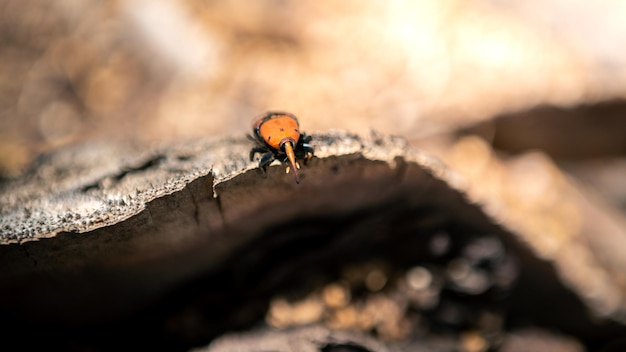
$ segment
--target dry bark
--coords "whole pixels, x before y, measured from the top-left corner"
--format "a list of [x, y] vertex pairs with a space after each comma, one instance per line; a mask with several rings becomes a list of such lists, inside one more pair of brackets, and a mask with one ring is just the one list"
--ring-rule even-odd
[[[26, 175], [2, 183], [0, 203], [0, 310], [5, 316], [14, 318], [13, 331], [28, 329], [58, 337], [47, 324], [88, 330], [81, 342], [88, 345], [101, 338], [92, 326], [106, 325], [113, 337], [132, 335], [139, 347], [157, 330], [167, 337], [149, 339], [157, 347], [165, 340], [179, 347], [196, 346], [233, 329], [246, 328], [262, 320], [273, 295], [306, 291], [338, 277], [345, 265], [380, 259], [400, 273], [415, 265], [430, 266], [436, 279], [445, 282], [440, 299], [462, 317], [451, 322], [436, 307], [431, 318], [438, 323], [452, 324], [459, 331], [478, 326], [485, 312], [494, 311], [503, 320], [530, 321], [541, 326], [556, 327], [589, 343], [599, 343], [624, 332], [621, 325], [610, 321], [622, 313], [621, 305], [610, 312], [595, 312], [607, 321], [593, 320], [584, 296], [569, 288], [550, 262], [538, 257], [505, 223], [499, 223], [464, 194], [461, 180], [435, 159], [408, 146], [402, 139], [378, 135], [360, 136], [338, 131], [313, 136], [317, 157], [302, 169], [302, 181], [298, 186], [282, 166], [271, 166], [265, 176], [247, 159], [251, 143], [245, 138], [206, 139], [159, 147], [102, 142], [63, 149], [41, 158]], [[462, 259], [467, 262], [475, 259], [469, 250], [479, 243], [496, 243], [496, 254], [478, 254], [482, 263], [470, 267], [486, 279], [482, 291], [447, 276], [444, 269]], [[432, 249], [433, 241], [443, 233], [449, 243], [441, 255]]]

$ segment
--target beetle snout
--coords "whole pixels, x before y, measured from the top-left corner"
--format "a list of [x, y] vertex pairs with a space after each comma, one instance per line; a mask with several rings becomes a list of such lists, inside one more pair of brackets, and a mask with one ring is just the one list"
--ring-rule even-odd
[[292, 148], [295, 148], [297, 142], [292, 139], [294, 138], [286, 137], [282, 139], [279, 144], [279, 147], [282, 152], [285, 152], [285, 146], [288, 142], [291, 144]]
[[[293, 169], [294, 174], [296, 183], [300, 183], [299, 172], [298, 174], [299, 165], [296, 160], [294, 149], [295, 149], [296, 143], [290, 138], [286, 138], [281, 141], [280, 147], [285, 153], [291, 165], [291, 169]], [[286, 171], [289, 172], [289, 167]]]

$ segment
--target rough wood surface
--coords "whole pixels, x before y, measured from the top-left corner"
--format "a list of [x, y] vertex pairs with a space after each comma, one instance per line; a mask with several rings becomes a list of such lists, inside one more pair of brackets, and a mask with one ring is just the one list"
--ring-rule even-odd
[[[176, 347], [198, 346], [230, 330], [248, 327], [274, 312], [268, 304], [276, 294], [289, 294], [319, 285], [320, 276], [332, 281], [346, 265], [379, 259], [403, 275], [414, 265], [424, 266], [442, 286], [439, 307], [425, 313], [434, 322], [462, 329], [477, 328], [488, 311], [496, 311], [500, 320], [525, 321], [562, 330], [589, 343], [599, 343], [625, 332], [622, 326], [612, 320], [621, 316], [624, 305], [614, 304], [611, 311], [595, 310], [593, 301], [616, 292], [601, 286], [591, 301], [555, 269], [563, 265], [535, 253], [522, 232], [507, 228], [508, 223], [491, 217], [464, 193], [462, 180], [435, 159], [408, 146], [402, 139], [377, 135], [361, 136], [340, 132], [313, 135], [316, 157], [302, 171], [302, 181], [298, 186], [280, 165], [271, 166], [265, 176], [247, 158], [251, 144], [245, 137], [200, 140], [150, 147], [103, 142], [67, 148], [41, 158], [26, 175], [1, 184], [0, 213], [0, 312], [14, 319], [13, 331], [29, 330], [59, 338], [51, 324], [61, 329], [78, 329], [81, 342], [92, 348], [93, 340], [105, 339], [92, 327], [105, 325], [107, 333], [121, 340], [123, 336], [146, 348], [145, 339], [159, 330], [161, 338], [148, 339], [155, 346], [176, 339]], [[473, 283], [449, 273], [459, 267], [481, 278]], [[446, 254], [436, 254], [432, 244], [444, 238]], [[608, 276], [616, 268], [593, 267]], [[593, 247], [584, 254], [594, 256]]]
[[[156, 294], [170, 285], [205, 270], [229, 255], [236, 246], [249, 241], [268, 227], [278, 223], [288, 223], [297, 217], [312, 215], [337, 216], [376, 204], [384, 204], [401, 195], [403, 181], [425, 187], [435, 180], [424, 172], [432, 167], [433, 172], [444, 172], [436, 160], [417, 152], [410, 156], [421, 165], [409, 175], [405, 174], [405, 161], [393, 167], [395, 157], [403, 154], [407, 147], [403, 140], [391, 138], [366, 138], [340, 133], [316, 136], [317, 157], [303, 171], [302, 185], [295, 185], [292, 175], [285, 175], [283, 166], [273, 166], [265, 177], [247, 158], [251, 144], [246, 138], [230, 139], [211, 139], [151, 148], [106, 143], [79, 145], [42, 158], [32, 171], [22, 178], [4, 184], [2, 191], [0, 236], [2, 243], [0, 259], [3, 280], [43, 275], [84, 280], [92, 293], [143, 290]], [[60, 300], [67, 294], [61, 285], [52, 290], [31, 290], [30, 294], [50, 297], [57, 292]], [[86, 309], [77, 311], [81, 315], [100, 308], [95, 302], [82, 301]], [[43, 283], [29, 279], [34, 288]], [[64, 315], [65, 308], [60, 304], [58, 314]], [[116, 310], [107, 307], [105, 312], [112, 313]]]

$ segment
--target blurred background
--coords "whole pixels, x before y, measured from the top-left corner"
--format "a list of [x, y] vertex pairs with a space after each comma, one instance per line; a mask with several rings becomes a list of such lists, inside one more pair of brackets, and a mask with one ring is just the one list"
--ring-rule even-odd
[[[543, 192], [552, 188], [549, 177], [564, 172], [586, 185], [618, 212], [626, 208], [626, 184], [623, 180], [626, 150], [626, 55], [626, 2], [615, 0], [596, 2], [555, 0], [531, 2], [511, 0], [475, 1], [343, 1], [339, 2], [263, 1], [200, 1], [182, 0], [76, 1], [0, 0], [0, 176], [14, 177], [40, 153], [75, 142], [102, 139], [168, 142], [188, 138], [249, 133], [251, 118], [268, 109], [288, 110], [299, 116], [302, 130], [315, 133], [338, 128], [366, 134], [371, 130], [401, 136], [444, 161], [472, 180], [482, 180], [515, 170], [506, 176], [510, 186], [535, 185], [531, 191], [524, 189], [524, 197], [546, 198]], [[512, 166], [504, 161], [502, 155], [522, 158]]]
[[[586, 127], [570, 132], [581, 135], [624, 112], [623, 105], [599, 111], [572, 112], [580, 106], [620, 100], [626, 95], [626, 5], [623, 1], [607, 0], [592, 5], [584, 1], [549, 0], [540, 3], [510, 0], [488, 1], [347, 1], [326, 3], [290, 1], [193, 1], [189, 0], [73, 1], [1, 0], [0, 9], [0, 162], [5, 173], [14, 172], [36, 154], [74, 141], [96, 138], [167, 140], [201, 136], [248, 133], [251, 118], [268, 109], [283, 109], [299, 115], [304, 131], [347, 129], [361, 133], [373, 129], [417, 141], [539, 106], [550, 106], [554, 109], [517, 118], [497, 141], [502, 148], [550, 147], [549, 152], [568, 154], [559, 140], [567, 138], [570, 116]], [[572, 152], [584, 154], [584, 149], [607, 153], [611, 142], [603, 138], [578, 136]], [[612, 130], [613, 143], [619, 144], [624, 152], [623, 130]]]
[[482, 202], [487, 212], [524, 237], [538, 256], [553, 260], [560, 273], [602, 315], [626, 310], [626, 54], [626, 1], [559, 0], [392, 1], [352, 0], [331, 2], [283, 0], [242, 1], [144, 0], [107, 1], [85, 0], [0, 0], [0, 180], [18, 176], [39, 154], [74, 143], [99, 140], [169, 143], [185, 139], [249, 134], [253, 117], [269, 109], [290, 111], [299, 117], [302, 130], [309, 133], [340, 129], [360, 133], [376, 132], [402, 136], [415, 146], [441, 159], [465, 181], [471, 199]]

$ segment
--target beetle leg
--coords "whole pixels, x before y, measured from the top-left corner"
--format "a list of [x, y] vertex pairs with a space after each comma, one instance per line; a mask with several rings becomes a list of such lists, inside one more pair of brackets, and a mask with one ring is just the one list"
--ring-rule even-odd
[[262, 153], [267, 152], [267, 148], [260, 146], [256, 146], [252, 148], [250, 152], [250, 161], [253, 161], [256, 153]]
[[301, 133], [301, 138], [302, 142], [306, 144], [307, 143], [311, 142], [312, 138], [311, 136], [307, 136], [305, 133]]
[[270, 152], [268, 152], [262, 156], [259, 162], [259, 168], [265, 173], [267, 167], [273, 160], [274, 162], [275, 157], [274, 153]]
[[302, 149], [307, 152], [311, 152], [309, 153], [314, 154], [314, 150], [312, 146], [307, 143], [303, 143], [302, 145]]
[[305, 152], [304, 163], [306, 165], [310, 159], [314, 156], [314, 149], [307, 143], [303, 143], [302, 146], [302, 150]]

